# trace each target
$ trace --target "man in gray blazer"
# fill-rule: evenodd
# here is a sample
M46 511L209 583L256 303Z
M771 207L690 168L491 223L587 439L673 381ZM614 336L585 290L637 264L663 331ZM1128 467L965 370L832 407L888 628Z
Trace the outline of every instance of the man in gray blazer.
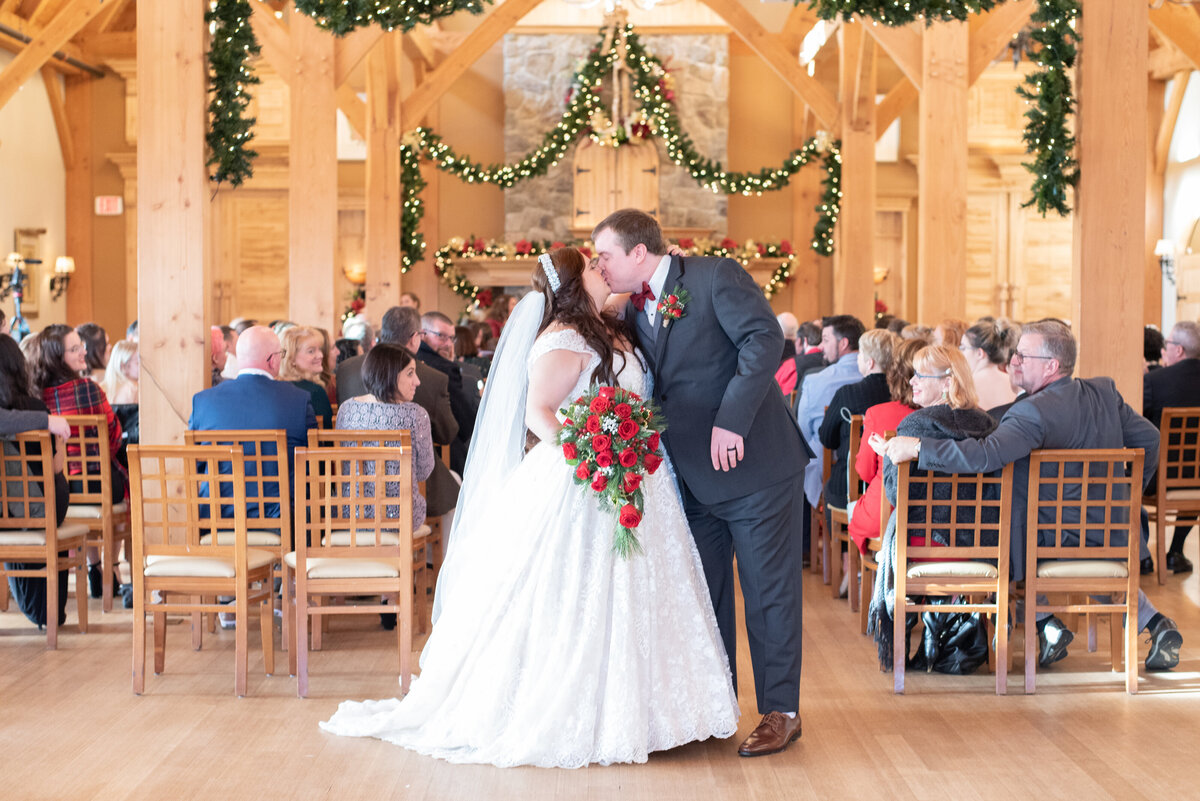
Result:
M459 427L451 406L448 376L417 359L416 366L419 383L413 401L426 410L430 418L432 442L446 448L455 440ZM421 341L421 318L415 309L396 306L388 309L384 314L378 342L406 348L414 357ZM454 509L458 498L459 485L441 459L435 460L434 469L426 483L427 516L439 517ZM350 398L367 393L360 374L365 356L359 355L343 361L336 369L337 393L339 404Z
M888 443L887 456L896 463L916 458L921 469L948 472L992 472L1014 462L1011 522L1012 566L1014 580L1024 578L1029 454L1036 449L1142 448L1145 452L1144 485L1149 483L1157 463L1159 436L1153 425L1124 402L1111 378L1073 379L1077 347L1070 329L1058 322L1040 322L1025 326L1009 367L1014 380L1028 395L1010 408L992 434L982 439L948 440L896 437ZM1165 670L1177 666L1183 638L1172 620L1158 613L1143 592L1139 592L1138 631L1149 630L1152 644L1145 663L1148 670ZM1039 615L1039 662L1043 667L1064 658L1073 634L1052 614Z
M736 671L736 630L732 557L737 557L761 723L738 750L745 757L780 752L801 734L798 700L801 659L801 474L808 459L798 429L774 380L782 345L782 332L762 292L741 265L731 259L669 256L658 223L647 213L628 208L610 215L592 231L603 274L614 292L636 292L625 309L625 319L633 322L639 344L648 361L655 382L654 395L666 418L667 430L662 439L680 480L686 515L699 552L731 669ZM657 301L674 297L682 316L661 314Z

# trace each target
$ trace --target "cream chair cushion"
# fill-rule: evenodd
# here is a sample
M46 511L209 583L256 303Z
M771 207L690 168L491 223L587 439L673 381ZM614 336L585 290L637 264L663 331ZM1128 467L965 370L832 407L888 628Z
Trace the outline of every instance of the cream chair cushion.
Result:
M307 576L312 579L373 578L398 578L400 574L397 562L392 560L354 559L348 558L316 558L306 560ZM284 561L292 570L296 570L296 552L291 552L285 555Z
M97 520L101 519L103 506L99 505L70 505L65 516L69 519L88 519ZM113 514L124 514L128 512L128 505L125 501L112 505L112 510Z
M1039 564L1037 574L1039 578L1128 578L1128 566L1123 562L1107 560L1050 560Z
M1168 490L1165 494L1168 501L1196 500L1200 500L1200 488L1188 488L1186 489L1178 489Z
M324 546L348 546L350 542L350 532L346 530L333 531L324 542ZM374 531L358 531L354 540L357 546L374 546L376 541ZM379 539L382 546L399 545L399 536L396 532L383 531ZM428 535L433 531L428 525L423 525L413 533L414 542Z
M31 546L46 545L46 534L44 529L0 529L0 546ZM81 523L65 524L57 528L56 536L58 541L86 536L89 532L88 525Z
M967 578L998 578L999 574L996 566L984 562L970 561L949 561L945 562L925 562L911 565L906 574L908 578L925 578L944 577Z
M232 578L236 576L233 558L227 558L192 556L152 555L146 557L146 565L144 573L147 577L185 577ZM247 549L248 570L256 570L271 564L278 557L276 552L254 549Z
M251 529L247 531L247 544L251 547L265 547L280 546L280 534L274 531ZM217 535L217 545L226 546L235 544L234 532L227 530L218 530ZM202 535L199 541L201 545L212 545L212 535Z

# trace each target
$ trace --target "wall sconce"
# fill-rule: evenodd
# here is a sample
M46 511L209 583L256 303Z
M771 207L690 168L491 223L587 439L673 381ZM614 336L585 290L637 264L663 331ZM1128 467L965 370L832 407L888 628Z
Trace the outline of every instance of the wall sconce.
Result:
M23 279L24 259L20 253L13 251L6 257L5 266L8 274L0 275L0 301L7 299L9 295L15 291L20 295L21 284Z
M1176 280L1174 266L1174 257L1177 249L1174 241L1166 239L1161 239L1157 241L1155 248L1155 255L1159 257L1163 278L1175 286Z
M365 284L367 276L366 265L359 263L348 263L343 266L343 273L348 282L356 286L361 286Z
M71 277L75 270L75 263L73 258L68 256L61 256L56 259L54 274L50 281L49 286L52 292L51 300L56 300L66 291Z

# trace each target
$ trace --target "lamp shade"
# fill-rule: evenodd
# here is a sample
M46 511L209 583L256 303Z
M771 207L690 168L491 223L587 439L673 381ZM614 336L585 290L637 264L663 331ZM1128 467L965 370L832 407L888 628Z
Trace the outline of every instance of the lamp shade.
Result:
M65 256L61 256L56 259L55 266L55 273L61 275L69 275L74 273L75 269L75 263L73 257Z
M1159 257L1170 256L1174 256L1176 251L1176 245L1172 240L1164 239L1157 240L1155 247L1155 255Z

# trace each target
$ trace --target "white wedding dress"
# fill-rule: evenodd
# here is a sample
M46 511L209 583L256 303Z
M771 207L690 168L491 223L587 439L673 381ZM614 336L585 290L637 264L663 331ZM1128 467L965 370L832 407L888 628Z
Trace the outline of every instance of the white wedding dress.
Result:
M637 532L644 552L625 559L613 553L614 512L602 511L595 497L576 486L558 445L544 441L531 450L491 497L487 530L472 533L469 546L451 547L455 581L445 592L442 609L421 656L421 673L404 699L343 703L322 729L339 735L376 737L451 762L574 768L596 763L646 762L648 753L711 737L726 738L735 733L739 709L699 559L667 466L644 479L645 513ZM586 392L598 358L575 330L560 330L539 336L528 356L529 365L548 351L563 348L593 357L567 398ZM647 380L637 359L628 355L618 377L620 385L645 397Z

